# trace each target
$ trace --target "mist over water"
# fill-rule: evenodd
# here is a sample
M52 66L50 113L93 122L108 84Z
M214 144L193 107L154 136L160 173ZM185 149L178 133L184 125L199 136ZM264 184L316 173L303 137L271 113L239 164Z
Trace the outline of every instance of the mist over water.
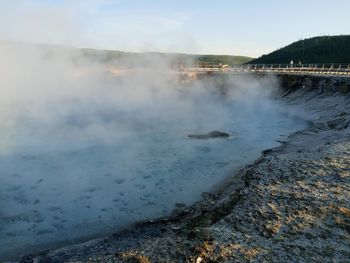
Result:
M2 45L0 49L0 70L5 73L0 76L0 258L55 246L60 243L110 233L137 221L169 215L174 207L175 203L182 202L189 205L198 200L203 191L208 191L238 168L256 159L264 149L278 145L276 141L303 127L305 123L293 117L293 111L273 99L278 84L273 77L234 76L225 78L226 95L222 96L222 78L206 78L181 86L169 72L168 61L150 58L146 62L151 70L140 70L128 76L111 76L103 63L85 60L78 51L45 50L41 47L17 47ZM220 130L232 133L234 137L227 139L191 140L185 136L190 133L205 133L214 130Z

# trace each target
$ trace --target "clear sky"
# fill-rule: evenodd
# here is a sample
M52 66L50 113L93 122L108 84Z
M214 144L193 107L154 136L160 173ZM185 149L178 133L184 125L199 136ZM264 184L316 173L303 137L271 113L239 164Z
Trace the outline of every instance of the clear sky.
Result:
M128 51L156 51L210 54L231 54L252 56L256 57L274 50L297 40L319 35L329 35L350 34L350 0L295 0L291 1L269 0L133 0L0 0L0 38L8 40L60 44L81 47L116 49Z

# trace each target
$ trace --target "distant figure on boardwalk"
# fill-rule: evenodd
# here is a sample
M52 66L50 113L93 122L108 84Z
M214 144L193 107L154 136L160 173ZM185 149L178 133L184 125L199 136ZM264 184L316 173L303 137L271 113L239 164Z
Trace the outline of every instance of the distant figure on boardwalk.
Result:
M301 63L300 59L298 65L299 63L299 67L303 66L302 65L302 61Z
M292 68L294 63L292 59L290 62L290 65Z

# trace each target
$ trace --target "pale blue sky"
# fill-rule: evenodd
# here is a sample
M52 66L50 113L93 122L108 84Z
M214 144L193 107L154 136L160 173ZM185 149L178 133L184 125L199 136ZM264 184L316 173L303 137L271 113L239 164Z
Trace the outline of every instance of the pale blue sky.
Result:
M243 1L225 0L218 1L200 0L83 0L0 0L0 38L18 41L61 44L82 47L116 49L128 51L156 51L216 54L236 54L256 57L274 50L299 39L320 35L350 34L350 0L296 0L292 1L270 0L247 0Z

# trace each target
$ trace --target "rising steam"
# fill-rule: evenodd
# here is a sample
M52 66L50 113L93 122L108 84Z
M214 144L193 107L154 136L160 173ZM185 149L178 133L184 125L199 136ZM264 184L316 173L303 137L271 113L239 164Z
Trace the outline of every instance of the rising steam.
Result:
M192 203L200 198L201 192L207 191L237 168L256 158L261 150L274 145L274 139L299 127L299 123L284 117L282 109L279 104L273 101L279 83L272 77L233 76L207 77L180 85L178 75L172 71L172 62L157 56L144 56L141 61L131 59L106 63L86 57L82 51L70 48L17 44L5 42L0 45L0 169L1 173L0 194L0 258L10 257L15 253L22 253L54 246L59 242L99 235L125 226L139 220L168 215L176 202ZM222 130L236 135L234 139L219 139L204 141L187 140L186 135L197 132L206 133L213 130ZM128 73L119 66L128 64Z

